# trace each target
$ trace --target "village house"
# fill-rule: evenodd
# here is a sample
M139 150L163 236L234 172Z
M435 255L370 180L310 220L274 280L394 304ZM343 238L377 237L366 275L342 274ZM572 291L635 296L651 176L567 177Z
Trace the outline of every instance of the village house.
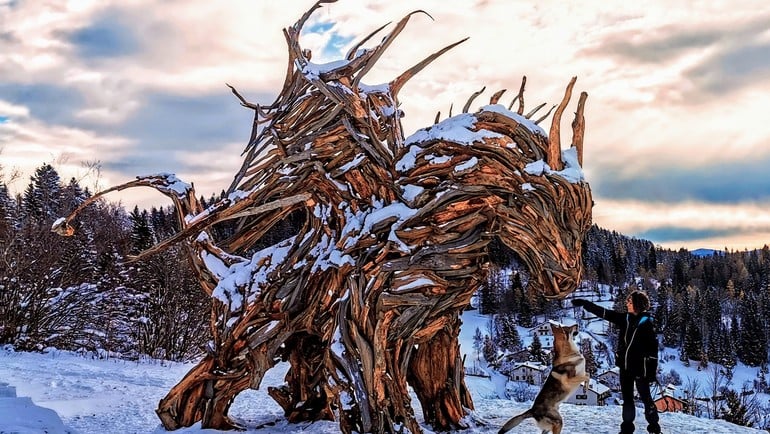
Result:
M610 389L606 386L593 379L589 379L588 384L584 384L578 387L576 391L564 402L577 405L604 406L611 395Z
M553 349L553 336L551 326L549 321L539 323L539 324L529 329L529 335L533 337L537 336L540 342L543 349L548 350Z
M541 385L544 383L549 371L548 367L542 364L533 362L525 362L516 365L510 372L508 375L511 381L515 381L526 382L531 385Z
M502 358L503 363L519 363L528 361L530 356L530 352L528 348L524 348L513 352L506 353Z
M548 337L553 338L550 322L546 321L539 324L529 329L529 333L532 337L536 335L539 337Z
M661 393L656 393L653 397L656 407L659 412L681 412L686 409L687 405L682 392L677 389L675 385L669 384L665 387L664 387Z

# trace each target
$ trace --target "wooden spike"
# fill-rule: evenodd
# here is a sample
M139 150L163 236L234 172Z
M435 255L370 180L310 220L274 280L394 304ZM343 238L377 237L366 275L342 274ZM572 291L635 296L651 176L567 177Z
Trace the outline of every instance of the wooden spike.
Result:
M356 44L347 52L346 57L347 60L352 60L360 47L368 41L375 35L381 31L393 22L389 22L375 30L368 35L363 39Z
M492 96L490 99L490 105L497 104L501 96L505 93L507 89L502 89L500 90L494 94Z
M479 96L484 91L486 87L484 85L481 90L474 92L469 98L463 107L462 113L468 113L470 106L475 98Z
M529 119L538 111L546 105L546 103L544 102L536 107L531 111L524 116L528 119Z
M424 60L413 66L403 73L398 77L390 82L391 92L394 96L396 96L405 83L437 58L456 46L466 41L469 38L465 38L461 40L449 45L425 58Z
M453 103L450 104L449 114L448 112L448 117L450 118L452 117L453 107Z
M526 76L523 76L520 88L516 98L514 98L509 106L509 111L512 107L514 102L518 100L519 104L517 111L518 114L521 115L523 114L524 106L524 102L523 95L525 90L526 80Z
M227 83L225 83L227 87L229 87L234 95L240 100L242 106L253 109L259 113L259 106L249 102L245 100L245 99L234 87Z
M539 124L541 122L550 115L552 111L556 108L556 105L553 105L548 111L547 113L539 118L535 121L535 124Z
M417 10L408 14L397 23L393 31L384 37L382 43L373 49L373 53L365 65L355 77L353 81L353 87L356 88L361 79L368 73L387 48L390 46L395 39L403 30L411 17L416 14L421 13L426 15L430 18L433 19L431 15L422 10Z
M440 119L441 112L439 111L438 111L435 117L434 121L434 125L438 123Z
M572 125L573 133L572 146L576 148L578 162L582 167L583 161L583 144L585 128L584 108L587 97L588 96L586 92L581 92L579 99L576 113Z
M567 87L563 98L561 102L554 113L549 134L549 145L547 162L552 170L562 170L563 166L561 159L560 124L562 114L568 103L571 97L572 91L577 78L578 77L573 77L570 81Z
M303 14L300 18L292 27L299 33L306 22L316 9L320 8L323 4L334 3L338 0L318 0L310 9Z

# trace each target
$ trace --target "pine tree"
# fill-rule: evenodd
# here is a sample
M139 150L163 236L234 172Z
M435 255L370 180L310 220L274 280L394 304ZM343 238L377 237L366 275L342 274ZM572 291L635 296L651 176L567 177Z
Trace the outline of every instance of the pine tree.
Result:
M497 313L498 309L499 299L498 297L500 285L500 274L499 270L495 270L490 273L487 279L487 284L480 287L479 292L479 311L481 314L488 315Z
M95 282L97 278L96 267L97 253L95 243L94 235L90 228L83 228L74 235L60 240L59 247L61 251L61 255L57 258L58 268L61 274L60 282L60 286L66 286L77 285L83 283Z
M517 314L519 313L524 291L521 279L521 273L517 271L514 271L509 278L510 282L506 290L501 295L501 313L506 313Z
M145 210L140 211L136 205L130 215L131 227L131 253L136 254L152 246L154 242L153 236L153 232L151 228L147 211Z
M738 348L738 356L741 361L749 366L759 366L768 362L768 344L763 325L762 320L759 315L756 299L752 296L747 295L740 303L741 318L740 329L740 338Z
M50 231L51 224L59 214L61 201L61 188L59 176L50 165L44 165L36 170L21 199L19 232L15 236L15 241L10 252L12 262L11 273L12 277L6 289L12 295L8 309L10 327L17 330L10 338L11 342L19 348L30 349L53 345L46 339L60 332L55 329L65 323L64 317L68 314L68 304L75 301L72 295L71 285L62 263L64 244L57 243L61 239Z
M613 283L618 284L626 283L626 277L627 262L626 251L622 243L616 241L616 243L611 253L611 258L613 279Z
M719 418L739 426L752 426L748 412L747 406L745 404L739 393L731 389L726 389L723 394L725 403L719 415Z
M539 338L537 334L535 334L532 341L530 349L530 360L542 363L547 363L547 357L543 350L542 343Z
M23 239L19 231L21 223L16 201L11 197L5 184L0 184L0 343L14 343L23 324L23 315L21 307L26 296L23 286L19 279L19 275L22 270L19 259L22 257Z
M700 297L700 302L697 308L698 316L700 320L703 335L706 336L710 335L712 330L719 328L722 322L723 316L722 306L724 298L714 287L707 287L699 291Z
M755 388L758 393L766 393L770 388L768 385L768 383L765 372L760 369L757 375L757 380L755 380Z
M530 294L523 288L521 288L519 297L520 303L518 307L518 322L522 327L529 328L534 326L534 312L532 300Z
M90 195L87 190L82 189L77 180L73 176L70 180L67 186L62 190L61 203L61 214L69 214L87 199Z
M689 281L689 277L687 271L687 267L686 260L681 257L681 255L675 259L672 280L673 287L676 289L684 288L688 285Z
M736 345L736 356L737 354L737 347L741 340L741 325L738 318L737 312L734 312L730 320L730 330L729 328L730 340Z
M654 274L657 270L658 263L656 251L655 247L651 245L648 252L646 260L646 269Z
M28 221L40 224L47 224L51 223L61 215L61 181L59 176L55 169L49 164L45 164L37 169L30 179L30 183L25 190L23 197L24 211L24 216Z
M684 346L684 354L688 359L693 360L701 361L703 356L703 342L701 332L698 326L692 318L691 318L686 327Z
M521 339L518 332L513 314L498 314L493 317L493 326L495 330L495 342L498 348L503 351L510 351L512 352L521 349L522 345Z
M672 288L668 286L664 286L659 289L660 300L655 317L663 335L663 345L670 347L677 347L680 343L679 337L682 326L680 317L677 314L677 309L675 308L676 300Z
M0 240L2 240L4 245L9 239L13 231L17 230L19 225L17 213L17 206L14 200L11 196L6 185L0 182Z
M497 349L492 339L488 335L484 337L483 351L482 349L484 357L488 364L493 364L497 362Z

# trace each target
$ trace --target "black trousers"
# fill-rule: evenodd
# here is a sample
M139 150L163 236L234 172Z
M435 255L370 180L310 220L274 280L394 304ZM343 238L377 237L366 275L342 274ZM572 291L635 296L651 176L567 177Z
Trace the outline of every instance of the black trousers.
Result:
M647 429L648 433L660 433L659 416L652 397L650 389L650 383L646 380L642 378L636 378L625 370L621 369L620 374L620 384L623 403L622 410L623 421L621 425L621 434L629 434L633 433L635 428L633 423L636 415L636 408L634 402L634 385L644 406L644 412L645 418L648 424Z

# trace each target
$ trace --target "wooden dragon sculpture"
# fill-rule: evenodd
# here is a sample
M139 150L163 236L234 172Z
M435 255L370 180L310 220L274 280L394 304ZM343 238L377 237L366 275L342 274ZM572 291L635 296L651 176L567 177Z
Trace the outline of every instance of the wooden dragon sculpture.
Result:
M203 359L160 401L157 413L167 430L202 422L203 428L237 429L227 412L236 395L247 388L258 388L266 371L283 360L290 364L285 386L268 389L291 422L325 419L338 420L342 432L421 432L406 386L411 385L423 408L424 422L440 430L461 428L472 398L465 387L458 339L461 312L484 280L488 244L495 236L518 254L530 271L529 289L556 298L574 290L582 273L581 245L591 222L592 198L581 171L585 92L578 101L571 148L561 151L559 120L571 97L574 77L554 114L548 134L530 119L538 109L523 116L523 85L508 109L498 103L502 90L475 113L468 113L476 92L461 112L403 139L397 95L405 83L427 64L462 41L438 51L387 84L367 87L361 80L408 22L408 15L373 49L361 48L377 31L352 48L343 61L317 66L299 43L300 30L313 11L328 1L319 1L285 32L290 58L283 88L273 105L252 105L232 89L243 105L255 111L254 130L242 165L224 199L204 210L200 207L192 187L167 174L148 176L101 192L53 226L58 233L73 233L69 223L81 209L108 192L139 186L154 187L174 200L182 231L138 256L145 257L180 241L187 247L204 291L214 298L211 324L214 338ZM296 235L263 250L253 247L275 224L293 213L302 213L305 222ZM208 232L216 223L237 218L238 231L228 240L213 240Z

